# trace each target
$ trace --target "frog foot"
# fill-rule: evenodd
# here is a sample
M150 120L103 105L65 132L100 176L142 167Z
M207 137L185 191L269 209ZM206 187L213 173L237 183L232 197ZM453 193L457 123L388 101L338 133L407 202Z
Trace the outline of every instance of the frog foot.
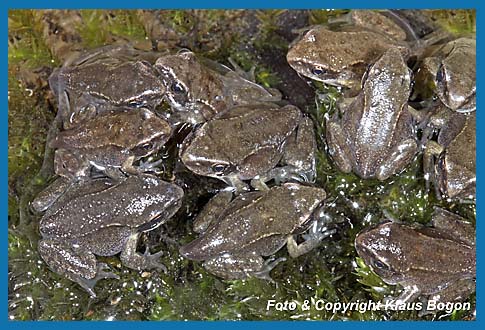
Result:
M257 190L265 191L269 189L265 183L273 179L277 185L281 184L283 182L293 181L302 182L310 182L311 178L304 173L300 171L292 166L285 166L272 169L268 173L264 175L258 176L251 180L251 186Z
M249 81L254 82L256 81L255 74L255 68L257 68L253 65L250 69L249 71L244 71L232 58L228 58L229 63L230 63L233 68L235 73L241 77Z
M159 160L151 162L146 162L140 161L140 163L138 167L138 171L143 172L154 172L157 174L163 173L164 169L162 164L162 168L161 170L158 166L163 163L163 159L159 159Z
M154 269L167 273L168 271L167 267L163 264L159 262L159 260L163 254L163 250L156 253L152 254L149 252L149 248L147 246L146 248L143 256L145 259L147 264L145 268L146 269Z
M120 259L125 266L135 270L154 269L158 269L166 272L167 268L162 264L158 262L158 260L164 252L160 251L151 255L147 246L144 254L140 254L140 253L136 251L137 244L140 233L134 233L129 237L124 249L121 253Z
M294 236L290 236L287 241L287 246L288 252L292 258L296 258L300 256L309 252L319 246L322 240L336 233L336 229L328 229L328 227L324 226L322 222L316 220L314 224L310 230L307 234L302 235L304 242L298 244L295 239Z
M108 265L104 263L98 263L97 268L96 276L92 279L88 279L80 276L77 274L69 274L69 278L77 283L84 289L89 293L92 298L96 298L96 294L94 291L94 287L99 280L112 278L113 279L121 279L118 275L110 271L105 271L105 269L109 269Z
M273 283L275 283L275 281L271 278L270 273L279 263L286 261L286 258L282 257L279 258L275 260L271 259L267 259L264 263L259 271L251 273L251 275L258 278L267 280Z

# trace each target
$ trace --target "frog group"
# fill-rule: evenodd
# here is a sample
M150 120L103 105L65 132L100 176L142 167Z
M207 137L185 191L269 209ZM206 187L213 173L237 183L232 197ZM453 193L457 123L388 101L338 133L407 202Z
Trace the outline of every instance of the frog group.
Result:
M52 270L78 283L94 296L93 287L99 279L117 277L94 257L119 254L123 265L135 269L165 269L157 260L161 253L137 253L137 242L142 233L156 228L173 217L182 205L184 190L175 184L161 180L157 174L159 161L152 161L180 123L193 124L192 132L185 137L178 151L179 162L196 175L217 178L227 185L211 199L193 221L193 230L201 236L180 248L182 257L198 261L211 273L226 279L239 279L254 276L272 280L268 273L285 258L273 259L273 255L285 245L292 258L307 253L335 231L323 226L320 217L327 194L324 189L314 184L316 176L315 154L317 146L312 120L297 107L284 101L280 92L256 84L253 74L244 72L234 64L234 70L185 50L172 54L140 51L128 46L109 46L90 51L55 71L48 81L58 101L58 116L62 128L48 144L55 149L54 166L58 178L32 201L35 210L45 212L40 222L39 253ZM418 155L423 154L424 169L438 196L460 201L475 198L475 40L467 38L441 41L428 46L412 32L379 12L355 10L348 14L347 21L337 27L317 26L304 33L290 46L287 56L288 64L302 76L340 87L347 97L339 103L337 112L326 120L326 140L328 151L336 166L343 172L353 172L363 179L385 180L401 172ZM433 227L416 227L389 221L359 233L355 241L356 250L369 266L388 283L404 285L405 289L399 299L405 302L424 294L447 300L465 298L474 289L475 267L475 232L462 218L439 208L433 217ZM429 78L436 85L433 100L422 99L413 89L413 76L416 72ZM431 262L420 250L434 245L439 252ZM161 112L157 109L162 102L170 105L170 112ZM410 57L417 58L415 67L408 67ZM410 103L423 107L417 111ZM443 264L450 266L443 272Z
M475 80L476 42L472 38L445 39L435 44L426 45L426 40L417 40L411 30L404 31L386 16L374 11L353 10L346 16L347 21L334 31L320 25L311 29L290 47L287 57L289 64L302 76L340 87L353 98L341 100L338 111L326 123L326 141L335 165L343 172L353 172L364 179L373 178L384 180L404 169L422 149L425 178L434 185L437 197L461 202L474 201L476 181L475 158L476 141L475 132L476 86ZM388 220L374 228L366 228L355 238L355 249L364 260L386 283L403 285L404 290L396 300L397 304L405 304L424 294L434 301L451 301L467 298L475 289L476 266L475 233L472 225L456 214L437 208L432 218L432 227L410 226ZM413 74L420 79L429 82L434 92L431 98L420 97L418 87L413 91ZM412 56L416 63L411 67L407 66ZM411 107L410 103L421 107L420 112ZM406 35L411 37L412 42L406 42ZM426 253L431 248L434 254ZM418 141L418 130L422 136Z

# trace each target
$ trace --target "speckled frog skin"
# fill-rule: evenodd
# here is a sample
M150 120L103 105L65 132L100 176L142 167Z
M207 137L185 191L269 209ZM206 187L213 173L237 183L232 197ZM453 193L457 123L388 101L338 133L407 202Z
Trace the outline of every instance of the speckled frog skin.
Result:
M104 256L111 256L121 252L120 258L124 266L135 269L165 268L157 261L160 253L140 255L136 250L138 238L142 232L152 230L170 218L180 207L183 190L177 186L152 176L145 175L141 176L131 176L116 185L110 179L97 179L74 185L45 213L40 222L40 231L43 239L39 242L40 255L52 270L78 283L93 296L95 296L93 288L97 281L104 278L117 278L115 274L102 270L107 266L97 262L95 255Z

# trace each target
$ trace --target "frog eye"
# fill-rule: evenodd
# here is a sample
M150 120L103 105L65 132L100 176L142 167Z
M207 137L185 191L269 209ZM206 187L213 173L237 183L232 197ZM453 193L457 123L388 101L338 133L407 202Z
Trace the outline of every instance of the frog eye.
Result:
M388 270L389 269L388 265L387 265L384 263L378 260L374 260L373 264L376 269L384 270Z
M317 75L317 76L320 75L325 74L327 71L322 68L318 66L316 67L315 67L311 70L312 74Z
M173 92L178 94L186 92L185 91L184 86L182 84L175 82L170 86L170 88Z
M226 166L222 164L216 164L212 166L212 169L216 175L221 175L223 174L225 169L226 169Z
M445 74L443 65L441 65L436 75L436 80L439 84L440 83L445 80Z
M152 150L153 146L152 143L146 143L140 146L142 149L147 151Z

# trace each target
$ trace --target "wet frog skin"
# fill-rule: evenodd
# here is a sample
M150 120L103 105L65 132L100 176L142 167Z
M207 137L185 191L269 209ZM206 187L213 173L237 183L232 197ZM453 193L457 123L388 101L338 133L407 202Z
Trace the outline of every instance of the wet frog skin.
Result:
M345 108L340 119L337 114L326 123L327 131L326 135L330 154L340 170L346 173L353 171L362 178L375 178L383 180L400 171L412 160L417 151L417 146L412 117L408 104L411 82L411 74L399 50L395 48L390 48L381 57L370 69L363 85L363 89L350 105Z
M159 79L156 71L148 60L154 61L154 53L138 51L128 46L108 46L85 53L73 62L59 69L55 70L49 79L50 86L59 101L59 110L65 128L71 128L103 112L115 109L119 106L146 107L152 109L163 101L164 91L163 85Z
M243 74L235 72L224 66L197 58L195 54L189 51L185 51L175 55L164 56L158 59L155 66L159 72L162 81L166 90L166 98L175 111L175 115L179 121L188 122L193 124L207 121L219 113L223 112L232 107L254 103L279 101L281 97L280 93L268 90L250 80L246 79Z
M397 299L397 305L412 301L421 295L427 295L429 299L446 302L466 299L475 289L476 265L475 231L472 225L459 216L440 208L436 208L433 217L433 227L421 227L415 228L402 224L387 222L381 224L374 228L365 230L357 235L355 242L356 249L360 257L387 283L392 285L399 284L403 286L404 290Z
M303 115L299 109L290 105L281 108L276 105L265 103L236 107L207 122L186 138L184 145L180 150L180 158L187 168L196 174L221 179L238 191L247 190L246 184L241 181L253 179L251 184L258 189L267 189L264 183L272 179L281 180L295 179L302 181L313 181L315 174L315 159L314 155L316 143L311 120ZM277 168L278 163L283 166Z
M292 45L287 54L287 60L291 67L303 76L332 85L346 87L356 91L360 89L360 82L368 66L373 63L389 48L399 48L405 55L409 50L400 43L380 33L366 30L352 31L332 31L321 26L317 26L309 31L298 41Z
M194 229L203 232L200 237L181 248L180 252L184 257L198 261L204 261L203 265L209 272L226 279L235 279L253 276L269 279L269 272L282 259L264 261L263 256L269 256L275 253L286 244L291 256L296 257L314 248L318 242L330 233L318 232L313 239L297 245L293 235L304 232L312 224L312 215L325 198L325 191L320 188L304 186L294 183L286 183L280 186L276 186L265 192L256 191L242 194L231 201L232 195L229 191L224 191L215 196L204 209L194 223Z
M455 112L440 104L433 110L434 112L430 119L426 130L424 136L432 134L427 130L439 130L437 141L431 140L427 141L423 158L424 162L424 170L429 180L434 184L438 198L444 197L456 200L474 200L476 188L476 113L463 114Z
M39 253L51 270L66 277L79 284L93 296L95 296L93 288L97 281L104 278L117 278L114 274L103 270L107 265L98 263L95 256L112 256L121 252L120 258L123 265L133 269L165 268L157 260L161 253L151 254L147 251L142 255L136 252L137 241L142 232L152 230L170 218L180 208L184 190L175 185L161 180L153 176L144 175L142 176L131 176L119 183L114 183L109 179L95 179L73 185L62 197L49 208L40 221L40 230L42 238L39 244Z

